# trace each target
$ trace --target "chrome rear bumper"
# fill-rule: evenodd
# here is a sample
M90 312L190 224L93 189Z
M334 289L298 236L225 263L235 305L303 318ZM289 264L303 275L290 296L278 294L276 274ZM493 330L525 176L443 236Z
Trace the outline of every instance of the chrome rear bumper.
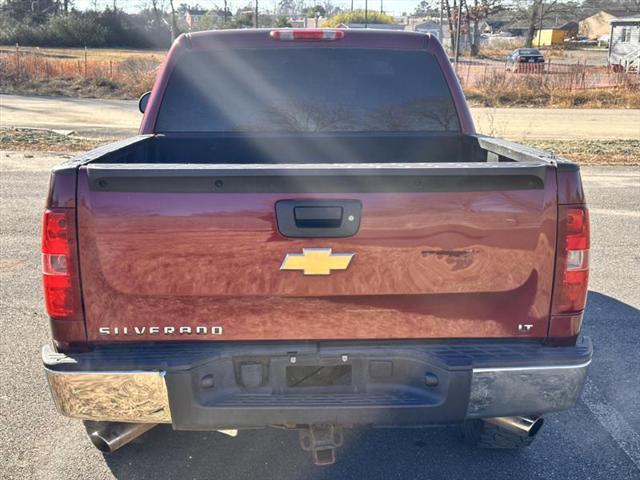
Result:
M591 359L578 365L563 365L535 367L479 368L473 370L469 405L467 411L467 418L481 418L529 414L538 414L569 409L575 405L582 390Z
M118 422L153 423L172 423L166 385L163 371L97 372L86 371L82 372L55 371L45 367L46 375L54 402L59 412L65 416L87 420Z
M321 423L326 419L335 419L335 423L371 424L392 425L443 423L462 421L466 419L542 414L571 408L576 402L584 384L591 357L591 343L582 339L583 344L572 358L570 347L545 347L541 349L568 348L566 358L541 352L545 364L532 365L530 360L519 366L508 360L505 366L476 366L480 361L471 359L471 365L460 365L460 357L449 366L442 359L451 357L449 345L446 356L432 344L425 344L424 348L398 346L392 350L366 346L341 347L334 352L347 352L354 371L354 381L364 381L356 393L316 390L310 396L307 390L281 391L277 383L280 361L288 362L290 358L275 352L265 356L270 374L266 377L267 384L253 389L236 385L239 380L228 350L198 360L175 369L169 361L156 363L166 368L151 369L149 361L141 362L146 367L127 370L104 354L81 354L69 356L53 352L48 346L42 349L46 375L54 401L61 414L85 420L145 423L174 423L174 428L202 429L233 428L288 423ZM369 376L372 362L380 362L382 358L393 364L390 368L396 378L382 380ZM424 371L436 372L441 384L436 387L425 385ZM201 380L206 372L214 372L216 388L204 387ZM216 398L208 395L217 388L220 392ZM281 352L296 351L282 345ZM233 384L224 386L220 378ZM334 350L326 349L325 358ZM296 364L304 361L301 355Z

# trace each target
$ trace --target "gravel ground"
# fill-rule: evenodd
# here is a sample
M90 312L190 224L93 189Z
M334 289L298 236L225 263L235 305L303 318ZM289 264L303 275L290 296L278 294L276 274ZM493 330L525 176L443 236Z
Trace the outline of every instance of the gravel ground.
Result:
M48 341L48 328L42 305L39 272L40 217L48 181L48 168L65 157L59 154L48 155L2 152L0 159L0 278L1 282L0 305L1 351L4 379L0 388L0 478L37 478L86 479L231 478L329 479L365 477L369 479L413 478L448 479L476 477L498 479L640 479L640 413L638 409L640 358L638 342L640 327L640 173L636 167L587 167L582 171L591 208L593 236L591 289L584 331L593 338L596 350L583 398L572 411L547 416L547 422L534 446L524 451L479 451L459 444L455 428L436 428L425 430L360 430L347 433L345 446L338 452L338 463L331 467L313 467L308 454L300 450L296 433L271 429L242 433L234 439L216 433L174 432L162 425L111 456L104 456L91 447L79 422L61 417L53 409L39 359L40 347Z

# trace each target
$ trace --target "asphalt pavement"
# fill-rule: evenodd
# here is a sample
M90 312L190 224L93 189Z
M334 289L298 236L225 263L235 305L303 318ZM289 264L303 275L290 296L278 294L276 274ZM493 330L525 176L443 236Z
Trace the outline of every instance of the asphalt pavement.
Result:
M586 139L636 139L640 137L640 109L551 109L529 108L485 108L473 107L471 111L478 131L487 135L500 136L519 141L528 137L545 140ZM54 97L35 97L11 95L0 95L0 126L35 127L71 131L87 136L104 136L111 137L132 135L136 133L141 118L136 101Z
M574 410L546 416L546 423L533 446L523 451L487 451L470 448L460 443L457 428L361 430L347 432L345 446L338 451L338 464L328 467L314 467L308 454L300 449L296 432L271 429L240 432L236 439L217 433L173 432L169 426L158 426L134 443L107 457L91 447L80 422L59 416L54 409L42 371L39 348L49 341L48 325L42 306L39 258L40 225L48 179L48 169L64 157L39 154L33 156L12 152L0 153L0 322L2 373L0 388L0 478L93 479L111 478L132 479L258 479L453 479L480 478L503 479L640 479L640 347L640 169L620 167L594 167L582 169L592 216L592 273L584 332L594 338L595 354L584 393Z

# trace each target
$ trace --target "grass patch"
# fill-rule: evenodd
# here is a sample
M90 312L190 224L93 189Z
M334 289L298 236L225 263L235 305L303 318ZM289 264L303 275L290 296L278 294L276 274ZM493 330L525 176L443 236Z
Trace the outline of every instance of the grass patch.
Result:
M7 94L46 96L78 97L89 98L118 99L128 99L133 98L128 89L120 83L112 81L108 79L88 79L74 77L70 78L54 78L47 81L39 79L29 80L17 84L0 80L0 92Z
M512 88L490 89L471 87L464 90L470 106L495 107L529 107L562 108L640 108L640 87L630 87L624 88L614 87L578 90L557 90L551 91L535 90L516 86Z
M618 165L629 166L640 165L640 156L637 155L640 150L640 140L542 140L528 139L526 143L534 147L551 151L563 157L584 165Z
M104 78L60 77L45 80L36 78L23 81L19 83L9 81L5 78L0 78L0 93L7 94L44 96L57 96L79 98L124 99L137 99L144 93L151 90L153 83L153 78L141 76L134 82L121 81Z
M115 48L89 48L86 53L89 60L108 61L120 61L132 58L137 58L154 61L158 63L162 61L167 52L163 50L150 50ZM41 58L83 60L85 55L85 49L68 47L62 48L45 48L39 47L19 46L20 53L24 55L34 55ZM0 45L0 54L15 55L15 45Z
M2 150L25 151L23 150L38 151L61 152L81 152L90 150L101 144L108 143L110 140L80 137L72 134L66 135L47 130L18 128L0 128L0 145Z
M123 58L119 56L131 51L107 51L84 59L75 57L76 52L72 49L60 51L57 56L52 53L30 53L22 52L19 57L12 55L5 50L0 49L0 92L12 94L37 95L48 95L74 97L134 99L152 88L162 58L158 55L137 53Z

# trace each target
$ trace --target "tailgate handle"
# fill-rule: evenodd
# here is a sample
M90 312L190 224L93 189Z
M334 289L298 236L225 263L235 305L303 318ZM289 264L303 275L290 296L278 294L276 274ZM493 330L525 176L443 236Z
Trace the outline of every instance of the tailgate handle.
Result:
M295 223L298 228L337 228L342 224L343 208L339 206L300 206L294 208L294 215Z
M362 205L359 200L281 200L276 203L276 218L279 232L283 235L289 237L307 238L320 237L348 237L354 235L359 229Z

